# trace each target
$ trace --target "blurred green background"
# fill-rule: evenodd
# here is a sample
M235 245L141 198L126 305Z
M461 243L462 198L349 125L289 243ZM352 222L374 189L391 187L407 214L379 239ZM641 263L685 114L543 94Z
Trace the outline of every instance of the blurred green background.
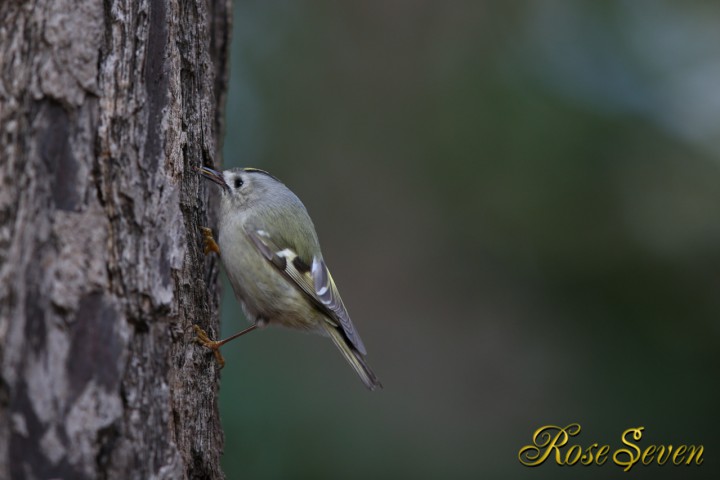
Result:
M273 328L241 338L224 350L228 363L222 374L221 413L227 441L223 463L228 479L541 478L719 478L720 235L720 3L655 1L435 2L430 0L367 2L237 0L235 4L230 89L224 150L225 166L257 166L276 174L303 199L315 222L328 263L385 389L370 394L327 339ZM518 452L539 426L581 423L580 444L607 443L618 449L624 429L645 426L642 444L704 444L705 464L691 467L636 467L627 475L617 465L526 468L517 461ZM223 301L223 332L230 335L246 323L227 283Z

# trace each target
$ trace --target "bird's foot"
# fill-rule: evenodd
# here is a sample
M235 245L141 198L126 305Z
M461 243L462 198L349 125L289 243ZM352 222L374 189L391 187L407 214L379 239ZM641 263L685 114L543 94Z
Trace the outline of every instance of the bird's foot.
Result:
M197 325L193 325L196 335L196 341L200 344L212 350L216 360L221 370L225 366L225 361L219 349L224 342L215 341L211 340L205 331Z
M204 251L205 255L208 255L210 252L214 252L220 255L220 249L213 236L212 230L207 227L200 227L203 239Z

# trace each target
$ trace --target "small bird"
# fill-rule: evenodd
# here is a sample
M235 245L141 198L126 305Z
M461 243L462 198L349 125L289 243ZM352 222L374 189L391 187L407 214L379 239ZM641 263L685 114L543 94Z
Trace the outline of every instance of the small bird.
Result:
M366 349L350 318L323 258L313 223L305 207L298 197L277 178L265 171L254 168L235 168L219 172L204 166L198 170L203 176L221 187L217 244L213 239L211 230L203 229L206 253L213 250L219 254L235 294L248 318L254 322L250 327L224 340L213 342L199 326L194 326L200 343L213 350L220 365L224 363L218 349L227 342L270 323L322 334L330 337L370 391L383 387L365 360Z

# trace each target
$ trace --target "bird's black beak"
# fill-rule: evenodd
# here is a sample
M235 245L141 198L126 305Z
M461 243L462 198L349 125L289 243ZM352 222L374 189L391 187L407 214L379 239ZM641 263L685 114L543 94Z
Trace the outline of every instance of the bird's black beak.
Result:
M224 191L229 191L230 188L225 181L222 173L204 166L203 166L197 170L207 179L217 184L222 187Z

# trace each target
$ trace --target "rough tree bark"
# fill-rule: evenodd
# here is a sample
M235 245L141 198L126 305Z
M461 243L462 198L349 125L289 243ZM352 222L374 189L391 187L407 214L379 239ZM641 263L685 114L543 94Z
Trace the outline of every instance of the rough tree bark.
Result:
M230 0L4 0L0 2L0 290L0 478L25 479L146 478L222 478L219 462L223 442L217 408L217 371L211 355L193 342L192 323L200 323L217 332L217 263L202 255L198 225L209 223L205 210L206 191L192 167L216 164L227 80L226 62L231 13Z

